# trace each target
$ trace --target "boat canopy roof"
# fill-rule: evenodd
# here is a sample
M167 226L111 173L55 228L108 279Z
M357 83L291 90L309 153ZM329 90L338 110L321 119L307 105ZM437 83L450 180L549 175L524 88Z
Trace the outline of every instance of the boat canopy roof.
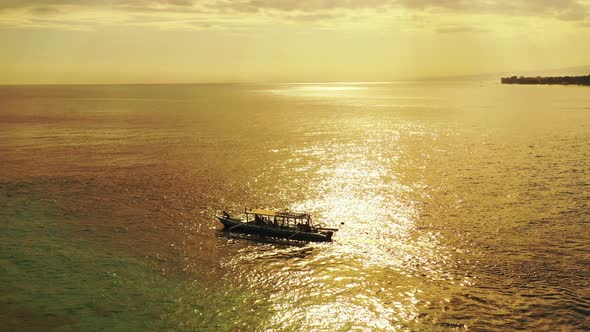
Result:
M302 213L286 211L277 211L261 209L251 209L246 211L247 214L251 214L269 216L273 216L286 218L303 219L307 219L311 216L307 213Z

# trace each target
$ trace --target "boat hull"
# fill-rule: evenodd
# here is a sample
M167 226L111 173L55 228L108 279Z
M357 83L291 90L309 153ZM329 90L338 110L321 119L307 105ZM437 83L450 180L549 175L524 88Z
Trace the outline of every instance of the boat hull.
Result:
M333 233L331 231L325 232L306 232L298 231L292 228L287 228L273 227L266 225L257 225L253 223L247 223L240 219L222 217L220 216L216 216L219 221L224 225L225 230L232 232L252 234L256 234L264 236L300 241L326 242L330 242Z

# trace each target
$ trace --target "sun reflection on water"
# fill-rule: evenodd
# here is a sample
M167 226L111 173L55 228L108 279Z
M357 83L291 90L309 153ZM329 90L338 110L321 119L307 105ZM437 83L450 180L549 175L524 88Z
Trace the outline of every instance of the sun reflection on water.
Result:
M272 94L280 96L314 98L318 97L321 98L339 98L341 99L355 97L360 97L364 96L364 92L369 89L367 86L356 84L330 83L318 83L316 84L296 84L285 86L278 86L274 89L267 91Z
M235 284L270 290L274 313L265 328L283 330L414 330L426 320L434 324L440 315L435 313L448 304L437 289L444 287L446 293L461 292L457 289L474 284L472 278L457 272L461 263L438 230L426 227L422 218L423 202L428 196L423 177L431 148L421 142L435 142L439 133L427 131L420 122L405 120L373 107L375 100L364 96L363 85L294 85L276 88L272 93L291 98L296 97L299 103L317 105L319 113L332 102L342 106L336 116L328 112L321 122L307 124L306 130L296 130L296 136L286 145L271 145L268 149L276 160L263 168L255 178L256 184L250 188L253 195L267 191L268 207L312 212L315 221L327 227L339 227L331 244L308 244L304 249L270 245L253 244L242 248L239 255L224 262L224 266L237 273ZM374 110L368 113L350 110L352 105Z
M291 181L298 188L298 183L309 184L303 199L288 206L293 211L311 211L319 222L329 227L340 227L332 244L309 244L305 250L270 246L263 250L256 246L244 248L241 256L227 263L237 271L242 264L249 264L239 279L241 283L249 283L254 287L268 287L273 289L274 316L269 324L270 328L304 330L338 330L361 329L394 330L400 327L407 327L419 320L422 311L431 305L431 301L422 297L424 287L430 287L425 281L447 280L455 278L447 267L454 265L437 233L418 232L417 222L420 218L414 199L415 184L404 183L400 176L403 154L399 132L409 128L401 128L378 132L360 132L356 142L324 142L303 146L292 152L284 167L273 170L285 173L278 177Z

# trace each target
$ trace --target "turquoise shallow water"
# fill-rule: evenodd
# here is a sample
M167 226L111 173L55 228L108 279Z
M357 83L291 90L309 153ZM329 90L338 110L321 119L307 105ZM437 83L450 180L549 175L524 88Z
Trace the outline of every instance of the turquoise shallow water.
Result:
M589 325L590 289L587 276L590 265L589 226L590 95L585 87L504 86L490 82L443 82L435 83L115 86L52 86L0 87L0 186L2 318L8 329L66 330L434 330L585 330ZM311 211L324 225L341 227L333 243L295 247L227 238L212 216L223 209L238 214L246 206Z
M150 260L127 256L119 250L99 246L90 239L71 238L63 227L59 211L53 203L31 193L16 195L11 191L9 203L2 206L3 229L2 276L2 299L4 328L8 330L121 330L188 330L201 329L224 330L256 326L259 316L268 315L266 310L251 316L235 317L236 308L249 304L261 307L269 307L262 294L240 287L224 290L217 280L204 280L167 273L160 265Z

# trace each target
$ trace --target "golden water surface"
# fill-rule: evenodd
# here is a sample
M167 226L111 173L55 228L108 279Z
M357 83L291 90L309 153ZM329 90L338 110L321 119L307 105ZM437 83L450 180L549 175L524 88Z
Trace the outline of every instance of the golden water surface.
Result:
M389 83L98 86L56 86L0 87L0 207L1 231L0 318L13 328L80 330L199 330L354 331L541 330L583 330L590 326L590 167L590 89L572 86L503 86L494 82L441 82L433 83ZM340 228L331 243L288 246L227 237L213 216L223 210L238 215L246 207L309 211L323 225Z

